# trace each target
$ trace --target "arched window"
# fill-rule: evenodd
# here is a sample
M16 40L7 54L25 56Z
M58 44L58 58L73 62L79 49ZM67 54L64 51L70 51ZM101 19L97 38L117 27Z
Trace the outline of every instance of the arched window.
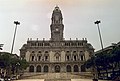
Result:
M32 64L29 68L29 72L34 72L34 66Z
M56 56L56 61L59 61L59 56Z
M60 61L60 55L61 54L57 53L53 56L55 57L55 61Z
M79 72L79 70L78 65L74 65L74 72Z
M48 66L46 64L44 67L44 72L48 72Z
M84 65L81 65L81 72L85 72L86 70Z
M67 65L66 70L67 72L71 72L71 66L69 65Z
M41 66L39 64L36 69L36 72L41 72Z
M57 65L55 67L55 72L60 72L60 67L61 66Z

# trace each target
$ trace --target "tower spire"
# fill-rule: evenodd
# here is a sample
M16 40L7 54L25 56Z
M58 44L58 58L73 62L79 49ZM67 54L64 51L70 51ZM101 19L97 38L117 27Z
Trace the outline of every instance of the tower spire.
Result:
M52 21L50 26L51 28L51 39L55 41L57 41L60 40L58 41L63 40L63 29L64 31L63 19L62 14L60 8L56 5L53 11L51 21Z
M56 4L56 7L58 7L58 4Z

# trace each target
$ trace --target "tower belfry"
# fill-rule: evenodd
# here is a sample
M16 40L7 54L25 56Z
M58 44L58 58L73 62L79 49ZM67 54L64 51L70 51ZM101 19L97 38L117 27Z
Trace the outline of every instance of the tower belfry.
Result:
M51 30L51 40L54 41L62 41L63 39L63 29L64 31L63 19L61 11L57 5L53 11L51 21L52 21L50 26Z

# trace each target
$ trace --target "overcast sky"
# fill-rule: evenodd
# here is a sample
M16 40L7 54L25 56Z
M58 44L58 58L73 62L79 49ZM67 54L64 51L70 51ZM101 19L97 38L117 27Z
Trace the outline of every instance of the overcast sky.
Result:
M10 52L13 36L15 26L14 21L16 20L20 21L20 25L18 26L15 43L14 49L13 53L17 53L19 56L19 49L23 46L21 45L25 44L28 38L31 38L35 40L38 38L42 40L44 37L47 41L50 37L50 33L51 15L54 8L57 4L60 7L61 11L62 11L65 28L64 33L64 38L66 39L70 39L70 38L74 39L79 38L77 39L87 38L88 42L92 44L95 49L96 50L97 50L101 49L100 44L97 27L94 23L97 20L101 20L100 28L101 30L103 40L104 48L112 44L110 43L116 43L120 41L120 0L0 0L0 43L4 44L3 48L3 52L4 51Z

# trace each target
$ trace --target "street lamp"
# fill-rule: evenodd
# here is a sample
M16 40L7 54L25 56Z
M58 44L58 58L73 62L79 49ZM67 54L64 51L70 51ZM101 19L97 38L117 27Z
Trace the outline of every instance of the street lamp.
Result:
M15 26L16 25L14 33L13 41L12 44L11 53L12 55L14 44L16 34L17 26L18 25L20 25L20 22L16 21L14 21Z
M4 44L0 44L0 50L4 50L2 48Z
M103 52L103 45L102 38L99 26L99 23L101 23L101 21L97 21L93 23L97 24L99 36L100 37L100 41L102 50Z
M99 26L99 24L102 22L97 20L98 21L94 22L94 24L97 24L99 36L101 45L102 50L101 51L102 55L103 53L103 45L102 38ZM94 61L94 68L95 66L95 59ZM94 81L99 81L97 79ZM94 54L94 56L95 56L95 55ZM95 77L95 74L94 75ZM98 75L98 77L99 77L99 76Z

